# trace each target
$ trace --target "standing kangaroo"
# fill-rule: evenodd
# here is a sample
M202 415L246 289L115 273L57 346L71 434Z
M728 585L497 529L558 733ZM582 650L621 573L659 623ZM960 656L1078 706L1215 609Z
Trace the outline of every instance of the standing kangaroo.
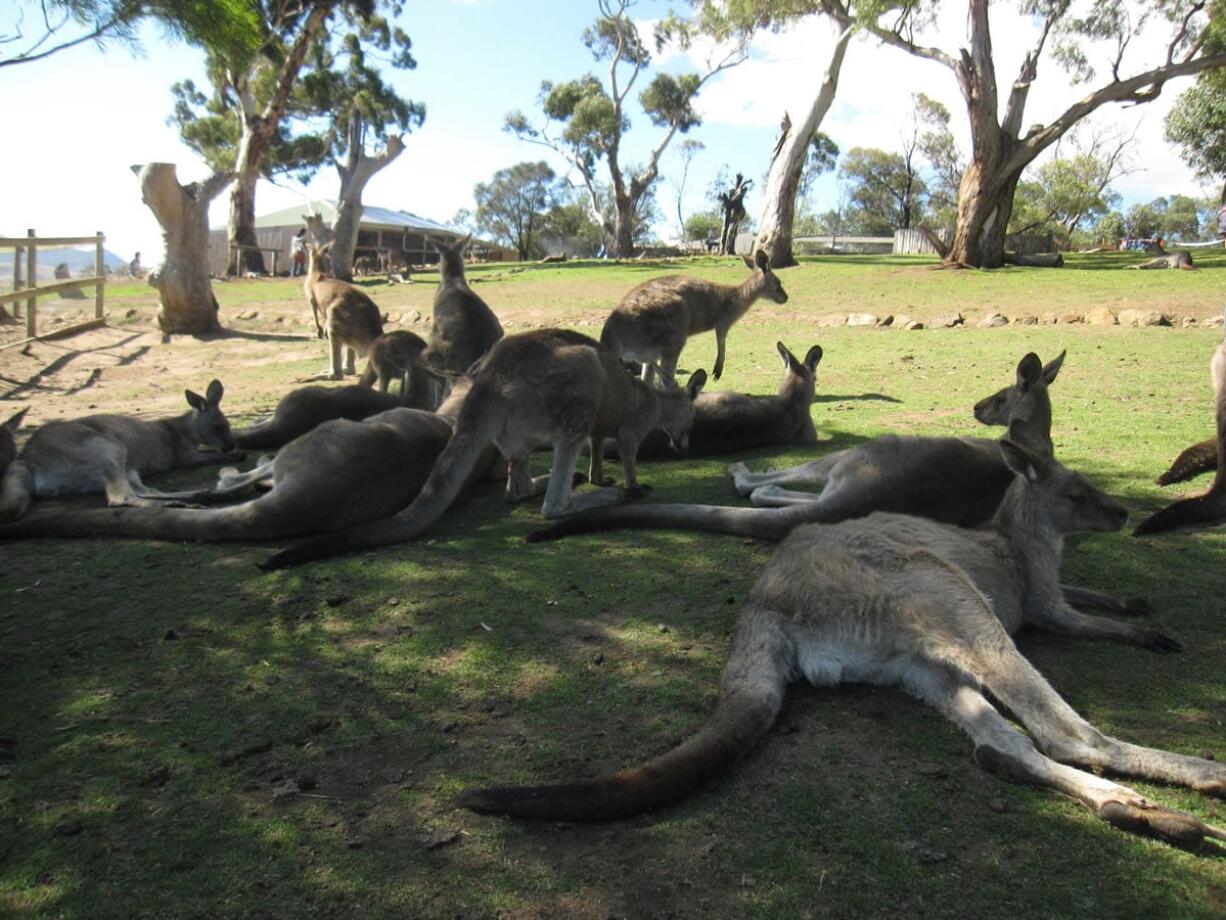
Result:
M780 305L788 300L781 283L771 270L767 255L759 250L752 261L745 260L752 273L741 285L726 285L688 276L674 275L653 279L637 286L624 297L605 322L600 337L602 343L622 359L643 362L643 379L651 380L653 362L670 375L675 374L679 356L689 336L712 330L716 331L717 355L712 375L715 380L720 379L724 365L727 333L757 299L764 297Z
M776 396L758 396L728 391L702 392L694 402L694 422L690 431L687 457L731 453L772 445L816 443L816 433L811 414L815 388L815 370L824 353L819 345L812 346L800 362L781 341L775 345L783 361L785 373ZM654 430L640 446L637 454L640 459L678 455L677 450L662 431ZM605 459L617 459L616 442L605 440L604 452Z
M199 494L195 491L168 493L146 488L140 476L184 466L218 462L226 457L215 452L201 452L197 445L204 444L228 454L236 448L229 425L219 406L224 390L219 380L212 380L203 397L190 390L184 392L191 411L181 416L148 421L120 415L94 415L74 420L49 422L37 430L5 472L0 489L0 521L14 521L27 511L33 497L105 491L109 505L143 505L162 500L184 500Z
M327 532L382 518L400 511L417 495L452 434L452 425L463 399L464 381L460 381L438 413L396 407L360 421L328 420L287 444L272 461L223 485L222 491L271 476L273 489L253 500L223 508L185 509L154 507L36 512L15 523L0 526L0 540L33 537L135 537L176 541L215 542L262 540ZM484 474L492 463L502 465L492 447L474 469L477 475Z
M693 418L692 402L705 381L705 371L696 371L685 390L673 385L660 391L631 376L614 355L590 338L572 331L548 328L502 338L476 367L473 383L456 420L455 432L417 498L407 509L392 518L286 550L268 560L262 567L272 569L418 538L446 513L485 448L493 443L508 460L507 498L514 502L545 491L542 513L549 519L621 501L641 493L635 462L637 444L654 427L662 427L679 443L684 444ZM602 488L590 493L572 494L575 464L584 443L610 435L619 439L625 472L625 489ZM550 475L532 478L528 470L531 451L552 443L553 459ZM592 456L591 481L602 483L599 449Z
M1141 263L1126 267L1135 270L1158 269L1172 269L1195 270L1191 254L1186 251L1175 251Z
M304 291L312 308L318 337L324 337L326 331L331 348L330 379L341 380L345 373L356 374L356 358L367 353L372 343L382 334L383 317L374 301L359 287L327 276L323 269L323 258L336 241L332 240L320 246L307 243L308 267L304 282ZM342 368L342 351L346 352Z
M424 409L434 409L439 403L436 394L440 387L437 375L431 372L423 362L423 354L427 347L425 340L409 330L393 330L382 335L371 345L367 366L360 380L362 387L374 387L377 381L380 392L388 393L391 381L398 380L401 386L401 404Z
M1010 637L1024 624L1064 634L1115 638L1160 649L1172 644L1161 634L1075 611L1062 602L1057 581L1064 535L1078 531L1113 532L1125 525L1126 508L1050 457L1045 439L1029 437L1022 422L997 447L1015 478L994 516L991 531L972 531L909 516L882 513L834 525L809 525L791 532L769 560L740 616L714 714L696 734L671 751L644 764L594 779L550 786L477 788L461 795L460 804L480 812L552 820L608 820L660 808L693 793L749 751L776 721L788 684L803 678L820 687L856 682L899 687L936 708L971 736L978 765L1009 780L1047 786L1074 797L1117 828L1156 835L1181 846L1194 847L1206 836L1226 841L1226 831L1147 800L1139 793L1079 767L1183 785L1206 794L1226 797L1226 764L1139 746L1106 736L1080 717L1020 653ZM1010 710L1028 734L1016 729L987 698L988 693Z
M471 288L466 281L462 251L472 237L466 237L454 246L436 242L432 244L439 254L440 281L434 297L430 345L424 355L424 360L428 365L453 374L463 374L495 344L504 334L501 324L486 303Z
M1211 358L1210 371L1215 393L1215 412L1217 432L1214 456L1216 463L1216 476L1209 490L1202 495L1178 501L1160 510L1141 523L1134 531L1135 535L1153 534L1191 525L1206 527L1226 523L1226 337ZM1180 455L1181 459L1203 445L1196 445Z

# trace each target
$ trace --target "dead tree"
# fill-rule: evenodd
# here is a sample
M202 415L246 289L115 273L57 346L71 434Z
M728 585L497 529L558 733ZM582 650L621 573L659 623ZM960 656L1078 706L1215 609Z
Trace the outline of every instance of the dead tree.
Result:
M735 254L735 241L739 224L745 217L744 196L752 185L752 180L745 179L741 173L736 173L734 187L730 190L719 194L723 215L723 223L721 233L720 253L724 255Z

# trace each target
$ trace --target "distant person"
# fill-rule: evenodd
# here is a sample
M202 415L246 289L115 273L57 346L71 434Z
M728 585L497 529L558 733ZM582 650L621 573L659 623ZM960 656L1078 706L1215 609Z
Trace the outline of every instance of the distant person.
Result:
M291 264L290 277L296 277L301 275L305 272L306 258L306 229L301 227L292 239L290 248Z
M137 251L128 266L129 275L133 277L138 277L141 273L141 255L139 251Z
M1217 226L1218 236L1226 242L1226 202L1223 202L1218 214L1218 222Z

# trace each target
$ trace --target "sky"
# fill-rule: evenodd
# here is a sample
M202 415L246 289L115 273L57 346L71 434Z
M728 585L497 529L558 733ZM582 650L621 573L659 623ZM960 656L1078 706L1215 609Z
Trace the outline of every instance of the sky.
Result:
M48 236L107 234L107 248L126 258L140 250L145 266L156 265L162 250L160 227L142 202L132 165L153 161L174 162L184 183L204 177L208 170L166 121L172 107L170 85L186 77L204 83L202 51L168 39L155 24L141 28L141 51L83 45L38 62L0 68L0 87L8 124L23 128L4 143L5 183L0 195L0 235L24 235L28 227ZM546 159L563 175L566 164L545 148L520 141L502 130L504 115L517 108L534 117L540 82L606 73L579 40L597 13L593 0L441 0L434 3L408 3L399 23L412 37L418 68L392 77L401 94L426 104L426 122L406 139L406 151L367 185L364 203L409 211L444 223L473 203L473 186L518 161ZM755 217L762 206L760 192L783 111L799 121L821 81L834 39L830 25L813 17L782 32L758 35L749 61L712 79L695 102L703 123L687 134L705 146L693 161L681 206L685 214L706 208L705 192L722 165L756 180L745 205ZM821 127L844 151L857 146L897 150L912 121L911 93L922 92L946 104L964 153L969 139L961 97L949 69L859 37L848 50L834 104ZM1132 172L1113 184L1127 205L1177 193L1202 196L1207 193L1163 138L1163 117L1192 78L1170 80L1159 99L1144 106L1104 106L1094 123L1136 133ZM992 5L993 40L1002 98L1036 33L1034 25L1004 2ZM1026 124L1049 121L1088 91L1072 83L1052 60L1044 58L1027 107ZM259 183L257 215L336 195L339 185L334 168L325 165L306 188L290 179ZM676 236L677 137L662 159L658 201L667 219L656 230L664 240ZM953 50L966 44L965 5L947 0L927 43ZM643 161L661 135L635 107L623 162ZM673 72L701 69L704 48L684 54L666 49L652 65ZM35 5L21 0L0 13L0 33L13 34L16 16L26 15L22 30L31 32ZM818 212L835 207L839 192L836 178L827 174L810 195ZM678 3L638 0L631 13L646 28ZM1155 35L1131 47L1137 61L1154 61L1162 36ZM212 205L211 225L224 225L228 196L224 192ZM1105 51L1091 51L1092 62L1105 64Z

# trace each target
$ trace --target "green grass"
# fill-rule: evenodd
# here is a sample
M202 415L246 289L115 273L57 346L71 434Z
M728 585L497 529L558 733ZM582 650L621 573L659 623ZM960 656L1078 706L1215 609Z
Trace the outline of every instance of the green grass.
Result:
M0 914L43 916L647 916L1216 917L1226 906L1224 850L1201 857L1115 831L1054 792L1005 784L974 766L968 740L935 712L890 689L792 690L777 729L727 778L679 806L635 821L572 828L476 817L449 804L456 791L476 783L554 780L615 768L658 753L698 726L711 709L734 618L771 546L715 536L632 531L529 547L520 538L539 521L535 507L507 507L492 489L466 501L424 541L270 576L254 569L272 547L170 545L139 541L33 541L5 546L0 591L0 737L15 740L16 760L0 764ZM1010 381L1021 354L1070 352L1053 392L1056 452L1143 515L1205 483L1160 490L1151 482L1179 449L1213 431L1206 367L1221 330L1040 326L910 332L820 327L835 312L1051 312L1137 305L1207 318L1226 301L1226 260L1197 254L1202 273L1098 271L1107 257L1077 257L1064 271L930 272L920 259L815 260L783 275L790 303L755 307L730 335L726 387L769 393L780 378L774 342L825 348L813 414L826 449L889 431L978 435L970 404ZM1137 540L1121 533L1074 539L1066 555L1068 581L1152 599L1162 627L1185 643L1184 654L1166 657L1111 644L1024 633L1020 646L1068 700L1100 728L1128 740L1190 753L1226 752L1226 626L1221 615L1226 536L1213 532ZM514 323L598 324L617 292L676 265L475 267L481 294ZM735 501L720 459L641 465L656 500ZM252 307L301 314L299 289L289 281L217 285L226 315ZM266 363L234 368L226 387L270 402L302 368L278 363L275 343ZM1140 785L1154 799L1224 825L1222 804L1182 790ZM429 308L430 283L374 290L385 309ZM803 448L750 453L750 466L794 464L814 454ZM682 367L710 366L715 344L708 334L686 348ZM686 269L732 281L743 270L706 258ZM200 347L211 365L226 367L226 340Z

